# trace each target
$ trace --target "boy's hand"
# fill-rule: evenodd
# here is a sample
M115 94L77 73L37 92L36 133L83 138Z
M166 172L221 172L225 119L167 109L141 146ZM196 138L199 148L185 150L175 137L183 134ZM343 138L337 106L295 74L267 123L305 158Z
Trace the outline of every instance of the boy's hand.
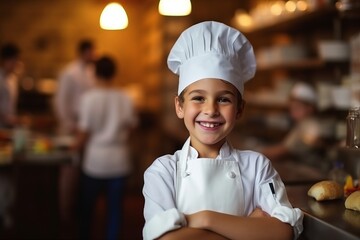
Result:
M210 219L211 211L205 211L207 210L198 212L188 215L186 215L187 225L188 227L193 228L206 229L207 227L207 225Z
M261 211L263 210L259 208L255 208L253 212L248 216L251 217L270 217L270 215L264 211Z

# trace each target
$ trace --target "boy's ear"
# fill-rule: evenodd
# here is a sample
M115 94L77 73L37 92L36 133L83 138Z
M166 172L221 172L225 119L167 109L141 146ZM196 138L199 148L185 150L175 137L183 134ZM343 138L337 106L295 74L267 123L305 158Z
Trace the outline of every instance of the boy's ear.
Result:
M241 117L245 107L246 101L244 100L242 100L239 107L238 108L236 116L236 119L239 119Z
M175 107L176 113L178 117L178 118L183 119L184 117L183 109L182 107L182 103L180 101L178 96L176 97L175 98Z

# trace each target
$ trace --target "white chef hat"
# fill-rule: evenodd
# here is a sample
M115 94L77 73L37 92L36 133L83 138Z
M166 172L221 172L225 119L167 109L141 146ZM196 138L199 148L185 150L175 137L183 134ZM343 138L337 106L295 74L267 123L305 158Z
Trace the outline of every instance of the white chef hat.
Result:
M291 97L299 100L307 102L312 104L316 104L317 102L317 93L314 88L310 85L306 83L302 82L299 82L295 83L291 91Z
M167 63L170 70L179 76L178 94L180 94L187 86L196 81L206 78L217 78L228 82L234 85L243 96L244 88L244 83L249 80L255 75L256 67L256 62L252 46L243 34L237 30L222 23L211 21L205 21L192 26L184 31L180 36L172 48L169 54Z

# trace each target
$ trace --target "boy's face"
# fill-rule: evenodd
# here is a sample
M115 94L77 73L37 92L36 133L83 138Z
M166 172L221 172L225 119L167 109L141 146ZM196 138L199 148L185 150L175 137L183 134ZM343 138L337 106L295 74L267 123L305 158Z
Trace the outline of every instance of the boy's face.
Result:
M243 101L239 102L239 93L233 85L218 79L203 79L190 84L183 93L183 103L178 96L175 100L176 113L179 118L184 119L184 122L190 134L192 146L199 151L200 155L201 155L201 149L212 147L219 150L225 141L227 136L233 128L237 119L240 117L243 110L244 103ZM210 156L200 156L203 157L208 157Z

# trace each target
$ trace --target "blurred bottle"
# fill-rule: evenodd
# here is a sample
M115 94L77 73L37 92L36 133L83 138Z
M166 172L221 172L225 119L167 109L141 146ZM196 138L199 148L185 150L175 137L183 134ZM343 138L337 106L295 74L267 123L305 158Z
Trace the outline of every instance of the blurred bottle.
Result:
M360 148L360 108L358 107L354 107L349 110L348 115L346 120L347 122L347 129L346 142L346 146L350 148Z
M13 145L14 153L17 154L23 154L26 152L29 135L30 134L28 128L24 126L17 126L13 131Z

